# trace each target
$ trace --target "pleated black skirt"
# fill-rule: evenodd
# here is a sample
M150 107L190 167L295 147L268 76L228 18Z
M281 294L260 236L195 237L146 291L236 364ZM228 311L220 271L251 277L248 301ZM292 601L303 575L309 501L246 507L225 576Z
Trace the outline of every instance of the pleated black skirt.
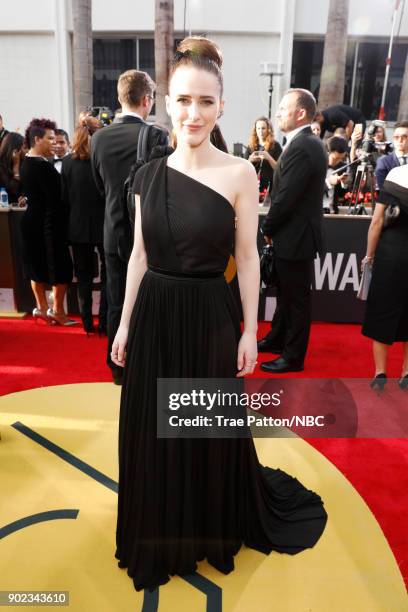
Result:
M131 320L122 394L119 433L119 488L116 557L132 578L136 589L152 589L167 582L170 576L190 574L196 570L197 561L205 559L221 572L228 573L234 569L233 558L243 543L265 554L273 550L294 554L314 545L324 530L327 517L320 497L280 470L263 467L259 464L252 439L158 439L156 432L156 378L161 377L235 377L238 339L240 335L238 314L233 297L224 278L177 278L148 270L143 278Z

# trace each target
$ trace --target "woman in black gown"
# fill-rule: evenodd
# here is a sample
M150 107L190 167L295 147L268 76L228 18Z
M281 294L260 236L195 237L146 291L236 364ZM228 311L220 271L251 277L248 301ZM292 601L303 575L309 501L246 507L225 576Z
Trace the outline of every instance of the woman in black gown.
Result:
M373 352L375 364L375 377L371 383L372 388L380 390L384 388L387 380L386 372L388 351L390 344L400 341L404 343L404 356L399 384L402 389L408 389L408 165L393 168L389 173L380 192L368 233L367 254L362 263L366 265L372 265L372 278L368 295L362 333L373 340ZM399 208L399 214L393 223L384 229L385 210L387 206Z
M119 489L116 556L120 567L126 567L137 589L152 589L169 581L169 575L194 573L198 561L204 559L226 574L234 569L233 558L243 543L267 554L272 550L294 554L314 545L324 530L327 517L320 497L283 472L260 466L252 439L165 439L157 437L156 408L156 378L236 378L253 372L255 366L259 262L256 244L257 222L257 178L251 163L216 150L210 143L210 133L223 107L222 94L221 56L217 47L210 41L192 37L181 42L172 69L167 107L177 136L177 150L169 156L150 161L137 172L135 179L136 208L135 241L128 268L126 295L121 322L111 352L115 364L125 365L119 429ZM234 244L244 316L244 330L241 335L237 306L223 275Z
M23 256L25 272L30 280L36 303L33 313L34 317L65 326L75 325L76 322L68 318L64 310L64 299L68 284L72 279L72 265L67 242L67 220L61 201L61 186L60 175L46 159L54 155L56 123L46 119L33 119L26 131L26 140L29 150L21 167L21 181L24 194L27 198L27 209L24 213L21 222L21 228L23 243ZM53 286L53 308L49 309L45 291L47 283Z

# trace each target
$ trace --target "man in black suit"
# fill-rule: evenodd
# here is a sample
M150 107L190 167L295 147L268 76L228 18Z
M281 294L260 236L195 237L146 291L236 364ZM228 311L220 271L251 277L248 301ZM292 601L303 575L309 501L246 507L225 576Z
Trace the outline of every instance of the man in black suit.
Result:
M70 143L68 133L63 129L56 129L55 132L55 152L54 157L49 159L50 162L53 163L55 169L61 174L62 168L62 161L65 157L69 155L70 151Z
M96 132L92 139L92 151L91 155L94 178L99 189L106 199L104 226L104 244L107 279L108 323L108 351L107 362L112 371L113 379L116 384L121 384L123 369L116 366L111 360L110 355L112 343L119 325L125 293L127 265L132 245L129 219L123 209L123 193L124 183L129 174L130 168L135 161L140 130L150 113L154 102L155 84L147 73L135 70L128 70L118 78L118 97L122 110L121 116L116 119L114 123ZM148 154L155 145L167 145L167 135L160 129L151 126L148 138Z
M406 165L408 162L408 121L402 121L395 124L393 136L394 147L394 151L386 155L379 157L375 168L375 172L377 187L380 191L383 189L384 182L390 170L401 165Z
M281 357L261 364L261 369L266 372L277 373L302 370L308 343L311 320L311 287L313 259L322 246L322 205L327 167L327 155L321 141L312 133L310 125L316 112L316 102L311 92L301 89L290 89L283 97L276 115L280 130L286 134L286 144L275 171L271 199L271 206L264 223L263 230L266 241L274 244L278 282L277 307L272 323L272 331L258 343L258 351L281 353Z

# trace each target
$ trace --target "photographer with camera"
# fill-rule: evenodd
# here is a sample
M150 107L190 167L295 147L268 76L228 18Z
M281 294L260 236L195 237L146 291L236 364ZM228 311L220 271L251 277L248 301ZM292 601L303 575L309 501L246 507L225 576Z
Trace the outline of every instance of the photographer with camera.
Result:
M384 126L382 121L376 120L368 127L366 134L363 133L362 124L357 124L354 128L351 138L350 161L353 162L359 158L363 153L371 153L371 161L374 167L380 157L392 151L392 143L386 140L386 135ZM364 138L364 142L368 142L369 146L364 147L365 151L363 151L363 136Z
M345 138L334 136L327 140L328 160L328 167L326 175L325 188L323 199L323 213L328 214L333 213L338 214L339 210L338 205L338 201L346 192L349 186L351 176L346 170L341 171L346 161L348 150L348 146ZM339 170L341 173L335 172Z
M406 164L408 160L408 121L403 121L395 124L393 136L394 151L379 158L376 166L375 173L377 183L377 187L380 191L383 188L384 182L390 170L396 167L401 166Z

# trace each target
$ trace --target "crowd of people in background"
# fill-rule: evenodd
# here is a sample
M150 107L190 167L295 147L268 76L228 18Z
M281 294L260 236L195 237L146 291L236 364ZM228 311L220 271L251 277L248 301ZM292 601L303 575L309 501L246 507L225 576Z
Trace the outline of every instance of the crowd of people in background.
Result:
M21 224L24 268L31 285L36 304L32 316L58 325L71 326L77 324L65 313L64 302L68 286L76 274L78 303L84 330L88 333L108 334L108 362L115 382L121 383L122 370L111 361L110 351L120 318L124 295L127 263L131 246L129 234L123 223L123 185L135 160L135 146L141 126L146 122L154 102L155 84L146 73L131 70L121 75L118 84L118 97L121 107L116 112L109 128L89 111L79 114L72 141L67 132L48 119L32 119L24 135L6 130L0 115L0 187L7 192L9 202L25 209ZM313 135L323 141L327 157L327 170L322 205L324 214L338 214L340 205L352 188L358 163L368 160L375 173L376 190L382 190L388 173L393 169L408 164L408 121L395 123L391 141L387 140L385 125L377 121L370 137L372 143L369 158L365 146L367 121L360 110L342 103L316 112L309 124ZM254 120L244 155L253 165L258 177L260 203L268 202L278 162L286 146L285 136L280 144L277 140L272 122L264 115ZM176 137L160 127L153 126L148 139L149 153L158 145L177 147ZM100 275L100 298L98 324L94 325L92 294L94 278ZM227 153L228 147L217 123L211 135L212 145ZM370 186L363 183L362 188L368 190Z

